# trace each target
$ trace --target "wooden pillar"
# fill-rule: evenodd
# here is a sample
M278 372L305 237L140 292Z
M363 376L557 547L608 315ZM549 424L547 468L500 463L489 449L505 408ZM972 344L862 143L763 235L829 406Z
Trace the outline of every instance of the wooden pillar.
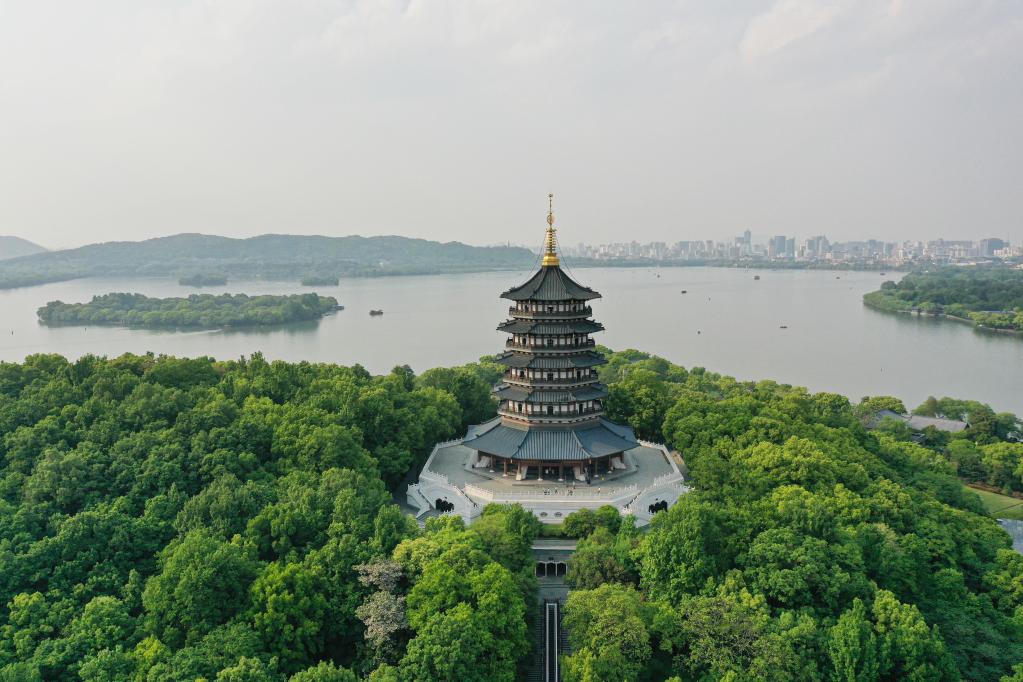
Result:
M503 476L507 478L508 472L508 461L506 458L502 458L503 468Z

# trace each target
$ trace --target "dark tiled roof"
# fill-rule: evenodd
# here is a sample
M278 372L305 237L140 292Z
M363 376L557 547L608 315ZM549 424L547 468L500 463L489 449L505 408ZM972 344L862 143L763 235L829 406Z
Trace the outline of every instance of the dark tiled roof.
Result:
M566 369L591 367L606 364L606 360L601 356L591 350L575 355L561 355L548 357L540 356L531 353L513 352L506 352L496 357L497 362L513 368L548 369Z
M508 290L501 294L502 298L518 301L530 300L543 301L555 301L588 300L600 298L600 294L592 289L580 285L574 281L557 266L543 267L522 285Z
M487 423L471 427L463 445L485 453L512 459L552 461L579 460L616 454L639 446L631 430L601 419L594 425L572 429L526 429L502 423L499 417Z
M530 393L529 389L513 385L505 384L499 384L494 389L494 394L500 399L516 401L524 401L529 398Z
M876 428L884 419L889 418L902 421L915 431L920 431L933 426L936 430L954 433L963 431L969 426L968 422L943 418L929 417L912 414L900 414L894 411L885 409L875 413L867 423L867 428Z
M587 333L602 331L604 328L602 324L589 320L583 320L567 322L556 322L525 320L509 320L498 326L498 330L511 333L556 334Z
M594 382L594 384L580 387L560 390L552 390L548 388L536 388L532 389L510 384L499 384L494 391L495 395L502 400L536 403L555 403L576 402L603 398L607 397L607 391L605 385Z
M928 417L919 415L907 415L906 422L912 430L922 430L933 426L936 430L955 433L960 432L968 428L969 424L964 421L941 418Z

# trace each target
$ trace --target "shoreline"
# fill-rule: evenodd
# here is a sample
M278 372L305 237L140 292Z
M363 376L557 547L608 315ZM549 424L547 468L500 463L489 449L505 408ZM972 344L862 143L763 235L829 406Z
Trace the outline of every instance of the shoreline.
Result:
M702 267L735 270L799 271L804 272L851 272L904 273L910 270L902 268L864 267L835 265L807 266L749 262L677 261L611 261L605 262L588 260L574 263L569 259L565 259L568 266L583 269L611 268L622 269L660 268L691 268ZM10 291L80 280L115 278L153 280L176 280L180 286L195 289L229 286L233 281L246 282L291 283L301 286L328 286L324 285L303 285L300 278L283 277L279 278L242 275L229 276L226 285L189 285L180 283L181 275L173 273L159 274L119 273L79 274L56 277L42 281L5 285L0 282L0 291ZM434 271L389 272L385 271L360 272L338 275L338 280L425 276L437 276L502 272L519 272L528 269L528 264L521 267L491 267Z
M863 301L863 305L873 310L884 313L901 314L919 317L928 317L938 319L945 319L970 325L973 329L988 332L999 333L1019 337L1023 337L1023 331L1011 329L1004 329L987 326L978 323L973 319L961 317L945 313L924 312L919 310L909 309L899 309L893 310L874 304L867 300L865 295Z

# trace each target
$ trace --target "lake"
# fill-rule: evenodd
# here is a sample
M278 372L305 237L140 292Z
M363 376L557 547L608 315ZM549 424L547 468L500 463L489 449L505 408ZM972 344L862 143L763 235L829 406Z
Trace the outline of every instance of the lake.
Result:
M865 395L896 394L912 409L930 395L977 399L1001 411L1023 412L1023 338L978 330L952 321L881 313L862 306L861 294L876 289L882 280L878 273L692 267L688 268L596 268L575 270L576 279L604 294L594 305L595 318L608 328L596 340L615 349L635 348L657 354L687 367L700 366L741 379L768 379L842 393L856 400ZM166 279L86 279L0 292L0 360L21 361L27 354L49 352L75 358L88 353L113 356L126 352L233 358L259 351L271 359L359 363L378 374L397 364L410 364L416 371L465 363L501 350L506 336L494 329L507 315L508 302L498 298L500 292L528 278L526 271L427 276L343 279L337 287L302 287L294 283L236 282L200 290L206 293L282 294L313 291L336 297L347 309L315 322L270 329L190 332L157 331L103 327L48 328L37 323L36 309L54 298L69 302L88 301L95 293L136 292L152 296L183 296L196 291ZM369 317L368 311L382 308L383 316Z

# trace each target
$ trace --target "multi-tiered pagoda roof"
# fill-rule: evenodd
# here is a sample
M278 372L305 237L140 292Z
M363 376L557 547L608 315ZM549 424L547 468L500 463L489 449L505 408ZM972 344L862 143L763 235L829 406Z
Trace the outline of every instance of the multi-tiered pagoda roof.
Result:
M604 419L603 399L607 397L606 387L598 381L596 367L606 362L596 351L590 335L605 328L593 320L589 301L600 298L599 293L574 281L560 266L552 214L548 214L547 238L541 268L523 284L504 292L501 296L514 302L509 311L510 318L497 327L510 335L505 351L496 359L507 368L502 382L494 388L500 402L497 419L471 428L464 445L492 458L526 467L532 463L540 467L552 462L573 467L578 479L581 472L597 474L621 465L621 454L638 446L632 430Z

